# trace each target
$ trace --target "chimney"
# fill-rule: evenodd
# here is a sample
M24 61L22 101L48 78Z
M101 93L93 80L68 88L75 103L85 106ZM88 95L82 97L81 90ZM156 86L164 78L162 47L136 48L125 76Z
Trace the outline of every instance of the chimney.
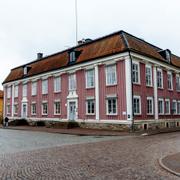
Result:
M37 53L37 58L38 60L43 58L43 53Z

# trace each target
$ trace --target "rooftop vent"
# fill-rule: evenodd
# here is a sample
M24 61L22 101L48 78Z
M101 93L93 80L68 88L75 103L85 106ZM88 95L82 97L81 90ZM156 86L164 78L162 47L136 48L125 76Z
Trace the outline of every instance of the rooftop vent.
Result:
M83 39L78 41L78 45L79 45L90 42L93 40L89 38L85 39L83 37Z
M43 53L37 53L37 58L38 60L43 58Z
M171 51L168 49L164 50L159 51L159 53L169 64L171 61Z

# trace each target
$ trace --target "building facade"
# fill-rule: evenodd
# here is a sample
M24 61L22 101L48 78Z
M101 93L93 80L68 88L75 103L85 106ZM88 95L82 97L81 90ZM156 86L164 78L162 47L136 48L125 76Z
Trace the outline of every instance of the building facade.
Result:
M73 121L93 126L94 124L102 126L106 125L110 127L118 126L125 127L132 127L133 125L138 128L157 128L175 126L179 126L180 118L180 58L174 55L168 50L163 50L149 43L123 31L122 31L91 41L85 42L75 47L49 56L43 57L40 53L37 60L11 70L11 71L3 83L4 91L4 116L8 116L11 119L26 119L29 121L54 121L58 122Z

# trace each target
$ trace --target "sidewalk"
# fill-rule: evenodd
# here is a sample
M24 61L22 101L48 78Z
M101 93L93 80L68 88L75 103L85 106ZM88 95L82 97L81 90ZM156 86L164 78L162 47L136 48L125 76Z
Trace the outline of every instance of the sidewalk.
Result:
M137 135L135 133L123 132L114 131L106 130L102 130L88 129L76 128L68 129L52 128L42 127L22 126L10 126L6 129L21 130L38 131L52 133L68 134L72 135L87 136L133 136Z
M180 153L178 153L176 154L167 156L159 160L160 165L165 169L175 175L180 177Z

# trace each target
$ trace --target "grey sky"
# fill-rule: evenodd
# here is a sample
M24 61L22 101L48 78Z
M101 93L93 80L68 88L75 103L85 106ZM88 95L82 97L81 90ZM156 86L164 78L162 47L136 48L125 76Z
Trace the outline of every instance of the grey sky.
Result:
M74 0L0 0L0 73L0 82L2 82L8 74L12 68L36 59L36 52L42 52L47 55L60 51L70 46L75 45L75 23ZM180 55L180 1L178 0L78 0L79 33L79 39L86 38L97 38L119 30L124 30L130 33L154 44L162 48L168 48L177 55Z

